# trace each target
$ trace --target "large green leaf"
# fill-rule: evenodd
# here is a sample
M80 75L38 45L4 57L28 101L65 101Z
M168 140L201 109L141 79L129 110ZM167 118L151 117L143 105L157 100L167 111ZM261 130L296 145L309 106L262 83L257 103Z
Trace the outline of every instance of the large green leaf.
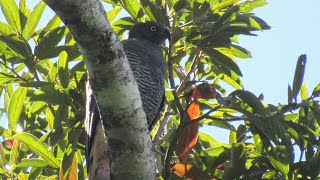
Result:
M36 154L43 158L50 166L54 168L58 168L60 164L58 160L55 157L53 153L54 152L50 150L49 146L42 142L40 142L38 138L31 134L26 132L21 132L16 134L11 138L13 139L17 139L24 143L25 144Z
M234 61L227 56L223 54L217 50L215 49L201 48L209 57L210 55L210 60L211 60L216 64L224 67L235 72L236 73L240 76L242 76L242 74L239 67L238 66Z
M199 139L202 143L202 144L204 147L205 148L215 147L218 142L219 141L217 141L211 136L203 132L200 132L198 133Z
M38 24L45 8L46 6L46 4L42 1L40 1L35 7L33 11L31 13L26 24L24 30L23 28L22 36L27 40L29 40L31 36L34 32L34 31Z
M55 52L55 57L60 54L65 47L63 47L57 50L58 51L57 53L56 50L55 49L58 44L67 33L66 27L59 27L50 31L43 36L44 37L39 38L39 43L35 48L35 55L40 59L50 58L53 57L49 55L54 54L51 52ZM60 47L62 46L57 46Z
M14 55L21 59L25 59L31 57L32 55L32 51L30 45L24 41L18 36L16 34L12 34L8 35L9 34L1 35L0 33L0 41L4 42L8 48L10 48ZM27 59L28 61L26 64L29 68L31 66L29 61L30 61L31 60ZM3 28L2 30L4 30Z
M135 19L141 20L142 16L143 16L143 12L142 8L140 4L137 0L121 0L119 1L125 10Z
M304 75L306 64L307 57L304 53L303 55L300 55L297 62L294 78L293 85L293 90L292 88L293 93L293 97L296 102L297 100L297 95L298 95L302 85L303 81Z
M27 158L23 158L19 164L15 166L18 167L23 167L21 168L30 167L47 167L49 165L48 162L42 159L30 158L32 159Z
M275 147L268 151L267 150L268 157L272 165L279 171L284 175L287 175L289 172L290 168L289 163L290 163L290 159L287 152L286 146L280 145L279 145Z
M25 26L30 15L30 10L27 6L26 0L20 0L19 3L20 19L21 24L21 28L24 29Z
M258 98L252 93L248 91L242 90L236 90L229 95L231 96L235 96L239 97L239 98L250 106L254 111L254 112L258 113L263 116L266 116L266 111L264 106Z
M229 162L226 164L225 171L225 178L228 179L233 179L239 176L244 173L245 169L246 159L246 152L245 145L242 143L234 143L232 144L231 153L231 162Z
M64 51L62 51L59 56L57 64L58 68L58 73L60 81L61 84L63 88L67 88L69 83L69 79L68 62L68 54Z
M313 96L319 96L320 92L320 82L314 89L312 93Z
M13 0L0 0L0 3L2 11L7 21L13 28L19 32L21 32L21 28L20 19L19 10L17 5L15 1Z
M21 87L16 90L15 90L10 98L8 110L8 114L9 126L11 130L16 130L19 118L23 107L27 92L27 88L23 87Z
M3 35L7 35L7 36L12 34L16 34L14 30L7 24L0 21L0 34Z
M155 21L160 22L168 26L170 25L165 11L161 6L156 4L149 0L140 0L141 5L148 16L149 17L151 21Z
M43 101L48 103L57 104L67 104L68 100L68 95L60 89L61 88L57 85L50 84L42 87L34 92L35 93L29 96L31 97L30 100L33 101Z
M242 3L239 4L240 8L240 11L246 13L248 13L255 9L255 8L263 6L267 4L267 1L265 0L256 0L252 1L246 1Z
M107 12L107 15L109 22L112 22L122 10L122 8L121 7L117 7Z
M18 140L14 140L11 150L10 155L10 165L14 166L14 164L15 166L18 159L19 154L19 150L20 142Z

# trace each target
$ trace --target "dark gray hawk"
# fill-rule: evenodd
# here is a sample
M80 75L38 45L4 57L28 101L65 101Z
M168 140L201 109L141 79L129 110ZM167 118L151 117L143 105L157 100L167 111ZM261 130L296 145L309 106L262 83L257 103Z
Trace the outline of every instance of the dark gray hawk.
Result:
M129 39L122 41L125 52L134 76L137 82L140 94L148 125L150 131L155 122L155 118L162 107L164 95L164 82L165 60L163 55L161 46L165 41L165 40L170 38L170 30L165 26L155 22L147 22L143 23L138 23L131 28L129 32ZM85 123L86 133L86 159L88 168L89 178L90 180L97 179L106 179L110 173L107 147L105 143L105 139L103 129L95 101L88 83L87 92L86 117Z

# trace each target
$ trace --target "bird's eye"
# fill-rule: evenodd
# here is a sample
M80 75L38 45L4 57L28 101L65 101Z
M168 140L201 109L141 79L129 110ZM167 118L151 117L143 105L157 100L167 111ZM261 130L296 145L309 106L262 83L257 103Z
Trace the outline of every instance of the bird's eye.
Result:
M155 31L157 30L156 26L151 26L150 30L154 32Z

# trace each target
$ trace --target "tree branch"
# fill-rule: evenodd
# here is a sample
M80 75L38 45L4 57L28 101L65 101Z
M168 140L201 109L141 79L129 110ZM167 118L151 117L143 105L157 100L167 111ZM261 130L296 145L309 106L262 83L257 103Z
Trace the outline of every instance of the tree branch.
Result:
M70 30L78 44L81 52L84 58L85 64L88 72L89 82L96 100L100 114L107 143L110 159L111 175L112 179L155 179L155 170L154 155L152 151L151 139L148 133L145 114L142 107L139 91L120 41L113 31L108 21L101 3L99 0L65 0L61 1L51 0L44 0L56 13ZM103 177L106 179L111 177Z

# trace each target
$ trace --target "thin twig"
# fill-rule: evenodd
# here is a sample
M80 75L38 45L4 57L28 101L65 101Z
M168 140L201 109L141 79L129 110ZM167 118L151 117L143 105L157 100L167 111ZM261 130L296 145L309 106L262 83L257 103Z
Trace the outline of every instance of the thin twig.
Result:
M15 71L13 68L11 68L1 61L0 62L1 64L15 74L17 78L18 78L27 83L28 83L28 79L27 81L26 79L22 77L16 72Z

